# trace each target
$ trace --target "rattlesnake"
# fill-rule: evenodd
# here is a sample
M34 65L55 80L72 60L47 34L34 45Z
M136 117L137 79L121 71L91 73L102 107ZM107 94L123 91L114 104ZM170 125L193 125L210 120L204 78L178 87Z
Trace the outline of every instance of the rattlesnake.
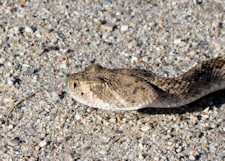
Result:
M89 106L106 110L135 110L147 107L165 108L169 108L181 106L188 104L208 94L216 91L225 89L225 57L219 57L205 61L198 65L192 68L184 74L180 76L171 78L158 76L152 72L141 69L108 69L96 64L89 66L83 71L70 75L68 81L68 91L73 98L79 102Z

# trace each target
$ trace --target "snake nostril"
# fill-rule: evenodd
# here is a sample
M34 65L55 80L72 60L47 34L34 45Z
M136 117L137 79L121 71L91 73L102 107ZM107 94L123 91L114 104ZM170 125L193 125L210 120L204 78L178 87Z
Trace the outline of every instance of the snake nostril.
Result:
M84 95L83 91L82 93L81 91L81 95Z

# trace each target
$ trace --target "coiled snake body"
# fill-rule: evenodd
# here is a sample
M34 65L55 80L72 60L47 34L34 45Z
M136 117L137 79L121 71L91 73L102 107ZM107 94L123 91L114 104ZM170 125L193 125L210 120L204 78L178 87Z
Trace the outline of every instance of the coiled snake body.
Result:
M68 89L71 96L79 102L92 107L108 110L135 110L147 107L165 108L169 108L181 106L188 104L210 93L220 90L225 89L225 57L219 57L204 62L194 67L181 76L170 78L157 76L152 72L140 69L107 69L95 64L88 67L83 71L70 75L68 82Z

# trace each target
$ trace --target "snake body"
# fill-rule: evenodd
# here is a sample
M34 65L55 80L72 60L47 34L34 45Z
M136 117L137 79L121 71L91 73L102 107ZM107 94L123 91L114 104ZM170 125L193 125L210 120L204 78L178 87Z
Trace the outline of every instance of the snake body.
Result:
M169 108L181 106L188 104L208 94L216 91L225 89L225 57L219 57L205 61L192 68L182 75L177 77L161 77L149 71L141 69L108 69L96 64L90 66L80 72L70 75L68 82L68 90L71 96L76 100L81 103L89 106L106 110L135 110L148 107L163 108Z

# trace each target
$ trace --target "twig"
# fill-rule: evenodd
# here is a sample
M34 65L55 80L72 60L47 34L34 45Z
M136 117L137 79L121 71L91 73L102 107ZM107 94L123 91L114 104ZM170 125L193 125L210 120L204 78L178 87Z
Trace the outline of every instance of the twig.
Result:
M15 108L24 101L34 96L36 93L32 93L26 97L22 99L14 105L11 107L10 108L7 113L6 120L6 124L7 126L8 122L9 117L13 110Z

